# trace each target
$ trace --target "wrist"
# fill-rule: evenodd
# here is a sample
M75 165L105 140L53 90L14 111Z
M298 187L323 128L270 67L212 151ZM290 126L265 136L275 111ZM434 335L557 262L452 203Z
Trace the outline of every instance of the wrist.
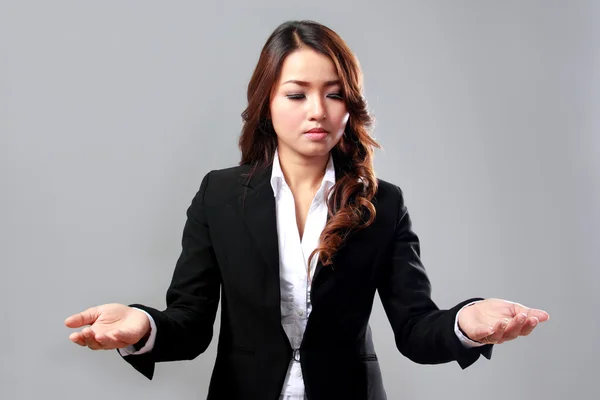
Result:
M136 308L132 308L135 312L140 313L143 323L143 327L142 331L144 332L142 336L133 346L137 352L144 347L151 335L152 327L148 315L142 310Z
M146 333L144 335L137 343L133 344L134 349L137 351L141 350L145 345L150 337L151 329L148 329Z
M461 327L465 324L461 324L461 320L465 321L464 320L465 314L466 313L470 312L469 308L473 306L477 302L472 302L474 303L468 304L462 308L459 312L456 323L458 329L462 335L469 340L470 340L477 343L482 343L477 340L474 339Z

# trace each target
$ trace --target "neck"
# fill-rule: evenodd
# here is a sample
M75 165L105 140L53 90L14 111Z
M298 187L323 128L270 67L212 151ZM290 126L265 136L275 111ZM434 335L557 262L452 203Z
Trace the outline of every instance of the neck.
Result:
M294 152L288 151L282 149L278 151L281 168L287 184L293 192L298 189L314 188L320 186L326 169L329 158L329 154L321 156L305 157Z

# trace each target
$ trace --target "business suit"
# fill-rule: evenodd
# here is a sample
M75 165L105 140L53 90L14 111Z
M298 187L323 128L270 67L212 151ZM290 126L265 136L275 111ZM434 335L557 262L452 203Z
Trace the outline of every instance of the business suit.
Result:
M150 353L124 358L151 380L155 362L192 359L206 350L212 338L214 320L220 297L222 313L217 355L207 399L277 399L292 355L292 349L281 325L278 254L275 207L272 188L269 184L270 168L259 170L249 181L245 176L250 170L248 165L207 173L189 209L182 242L183 248L167 293L167 309L162 312L140 304L131 305L147 311L157 323L156 341ZM312 285L312 312L308 320L300 352L303 375L308 399L315 400L336 398L381 400L386 398L368 323L375 293L378 291L395 336L399 351L415 362L431 364L456 360L464 368L476 361L480 354L491 358L491 346L466 349L453 332L455 316L459 309L473 299L466 300L449 310L440 311L430 298L429 281L420 261L418 239L411 229L411 223L399 188L380 179L378 193L373 201L377 212L375 222L367 228L350 234L334 259L334 267L317 264Z

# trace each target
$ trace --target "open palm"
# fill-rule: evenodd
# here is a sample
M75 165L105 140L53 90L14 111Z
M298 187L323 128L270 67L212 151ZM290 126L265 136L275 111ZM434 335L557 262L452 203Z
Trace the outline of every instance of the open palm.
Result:
M71 328L79 328L84 327L81 331L72 333L69 337L73 342L82 346L86 346L94 350L123 348L136 343L143 337L149 333L150 327L148 317L141 311L122 304L113 303L90 308L82 312L69 316L65 321L65 325Z
M458 322L460 327L470 339L487 344L500 344L510 340L513 340L520 336L526 336L530 334L540 322L546 322L549 318L549 314L542 310L529 308L517 303L499 299L487 299L476 303L461 310L458 317Z

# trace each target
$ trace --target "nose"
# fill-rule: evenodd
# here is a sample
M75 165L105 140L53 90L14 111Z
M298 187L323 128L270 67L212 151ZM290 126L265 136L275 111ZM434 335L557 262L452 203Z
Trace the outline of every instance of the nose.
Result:
M307 102L309 108L308 112L308 116L310 120L322 120L325 116L325 106L323 100L316 95L310 102Z

